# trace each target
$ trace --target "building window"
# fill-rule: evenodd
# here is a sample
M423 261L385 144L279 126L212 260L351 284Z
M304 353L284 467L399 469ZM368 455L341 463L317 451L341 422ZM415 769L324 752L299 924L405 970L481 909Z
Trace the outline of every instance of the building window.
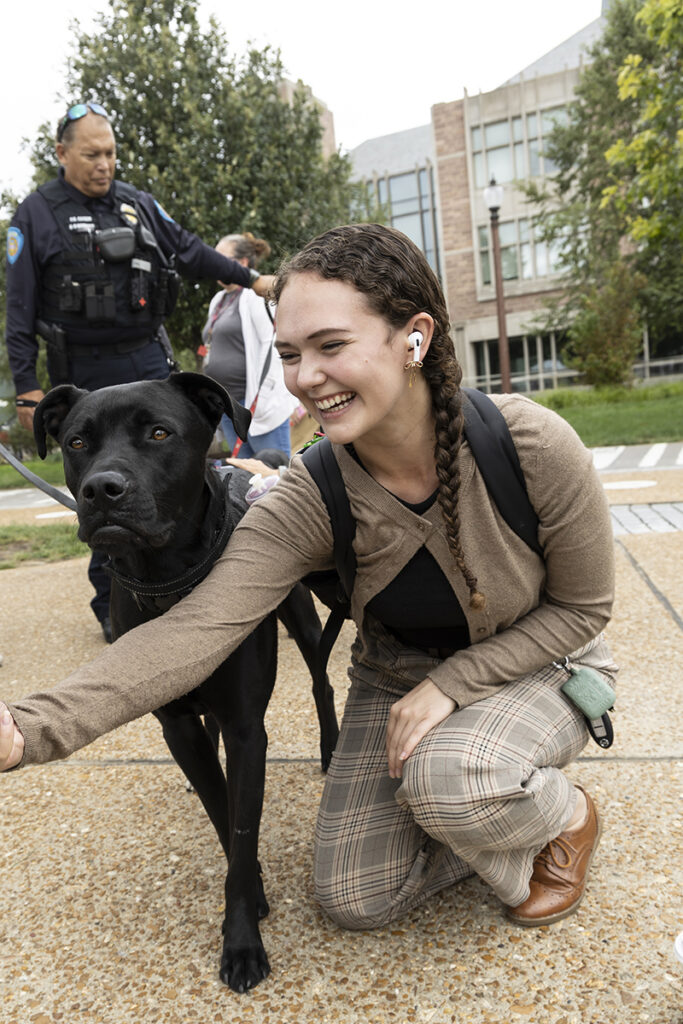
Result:
M508 341L512 390L521 392L551 389L558 386L577 383L578 377L565 366L560 357L561 348L565 341L564 335L526 335L511 337ZM501 389L498 338L473 343L474 364L476 375L474 385L497 394Z
M499 222L499 236L501 252L501 267L503 280L529 280L548 276L559 271L557 247L549 245L538 237L539 231L530 220L525 218L515 221ZM487 286L492 283L493 256L490 246L490 227L488 224L478 227L479 252L482 283Z
M565 107L557 107L546 111L529 113L524 119L520 114L507 119L473 127L471 131L472 154L475 186L483 189L494 176L499 185L541 175L550 175L556 171L556 167L549 159L542 156L542 138L548 136L554 124L566 120L567 113Z
M437 238L434 180L431 165L402 174L381 177L365 182L370 203L381 207L390 225L408 236L423 252L433 270L439 274L439 256Z

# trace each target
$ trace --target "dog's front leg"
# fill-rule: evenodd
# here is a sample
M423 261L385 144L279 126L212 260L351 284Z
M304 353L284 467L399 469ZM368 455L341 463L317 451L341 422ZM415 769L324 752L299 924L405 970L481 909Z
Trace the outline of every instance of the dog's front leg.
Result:
M259 826L263 804L267 739L261 720L245 730L243 721L239 730L224 730L228 769L228 785L231 791L232 835L225 889L226 912L223 928L223 948L220 972L221 980L236 992L244 992L254 987L270 973L268 958L261 939L258 921L267 915L269 908L265 897L258 858Z

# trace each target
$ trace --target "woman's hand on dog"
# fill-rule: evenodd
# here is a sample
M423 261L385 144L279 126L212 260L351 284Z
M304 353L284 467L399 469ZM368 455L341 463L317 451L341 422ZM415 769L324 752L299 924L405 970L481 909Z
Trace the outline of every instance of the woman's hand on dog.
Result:
M0 772L9 769L19 764L22 759L24 751L24 737L16 725L6 705L0 702Z
M456 702L445 694L429 679L425 679L405 696L392 705L387 729L386 744L390 778L398 778L402 777L403 763L412 753L420 740L433 728L448 717L457 707Z

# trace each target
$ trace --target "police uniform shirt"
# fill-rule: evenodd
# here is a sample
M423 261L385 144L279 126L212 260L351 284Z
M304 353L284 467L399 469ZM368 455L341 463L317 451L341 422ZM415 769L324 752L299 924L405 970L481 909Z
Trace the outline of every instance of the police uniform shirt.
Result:
M65 239L45 198L36 190L20 204L12 220L7 239L7 298L6 337L10 367L18 394L39 389L35 368L38 346L35 334L35 322L39 315L42 273L47 264L60 256L65 247ZM226 258L175 222L150 193L137 191L136 201L146 218L165 257L175 256L175 266L180 274L190 278L220 280L250 287L251 277L249 270L236 261ZM83 225L97 221L98 212L114 213L117 202L114 183L106 196L89 198L64 180L64 173L61 167L58 180L69 196L83 207ZM101 345L127 339L132 335L113 327L97 328L97 340ZM84 332L93 333L84 320Z

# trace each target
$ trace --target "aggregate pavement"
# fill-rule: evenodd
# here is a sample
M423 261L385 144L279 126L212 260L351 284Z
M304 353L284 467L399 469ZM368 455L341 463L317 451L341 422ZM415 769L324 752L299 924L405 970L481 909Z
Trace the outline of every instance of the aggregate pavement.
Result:
M683 530L615 535L618 598L607 636L620 665L614 746L605 752L592 743L567 772L593 794L604 821L604 831L580 912L548 928L521 930L508 923L494 894L473 876L386 929L361 932L341 931L317 908L312 895L312 840L316 808L323 782L317 757L317 732L308 676L293 641L281 631L278 682L267 716L269 742L266 798L261 835L261 859L271 912L261 927L273 974L249 995L235 995L217 980L225 860L195 794L188 792L151 715L103 737L68 760L1 776L0 865L5 909L0 919L0 1024L208 1024L212 1022L379 1024L683 1024L683 964L674 957L674 939L683 929L683 707L680 682L683 659ZM87 559L32 565L0 572L0 696L11 699L51 685L102 649L102 635L88 607ZM683 502L683 469L648 470L648 504ZM341 713L346 692L346 653L351 637L348 624L332 656L331 675ZM637 475L606 473L604 479L624 485L607 491L612 504L643 503ZM0 525L27 512L0 510Z

